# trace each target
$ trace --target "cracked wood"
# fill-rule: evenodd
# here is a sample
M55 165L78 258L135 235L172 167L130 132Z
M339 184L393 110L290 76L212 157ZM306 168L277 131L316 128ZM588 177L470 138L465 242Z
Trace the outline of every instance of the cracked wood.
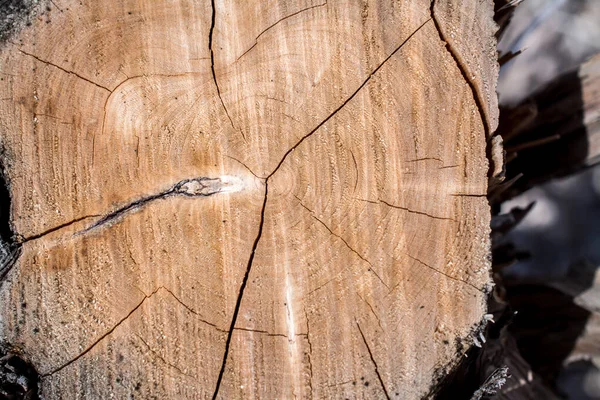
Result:
M489 207L487 203L487 138L495 126L495 56L487 54L494 35L491 0L457 2L354 0L204 0L200 1L126 0L117 7L109 1L85 2L62 0L0 48L3 75L0 81L0 141L11 203L10 228L16 248L13 262L0 273L0 334L3 340L17 345L42 374L40 385L45 398L211 398L422 398L436 382L432 371L446 371L462 353L446 343L471 343L470 328L481 320L489 277Z
M17 242L20 244L37 239L90 218L98 218L93 222L83 229L75 232L72 236L85 234L104 225L112 223L119 220L129 213L134 212L154 201L174 196L199 197L204 197L222 193L230 193L236 191L242 190L243 184L242 180L236 177L208 178L204 177L196 178L182 180L167 190L135 200L102 215L89 215L77 218L73 220L34 235L18 239Z

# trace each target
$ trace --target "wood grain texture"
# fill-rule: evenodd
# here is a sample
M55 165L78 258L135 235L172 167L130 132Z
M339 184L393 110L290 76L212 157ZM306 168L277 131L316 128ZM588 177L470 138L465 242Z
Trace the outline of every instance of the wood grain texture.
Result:
M23 253L0 287L1 339L21 348L42 374L41 388L46 398L421 398L457 358L457 343L471 344L470 333L485 312L485 289L489 282L489 219L486 140L496 124L494 30L491 1L456 1L454 9L424 1L326 1L140 0L82 2L59 0L1 48L0 125L12 203L11 224Z

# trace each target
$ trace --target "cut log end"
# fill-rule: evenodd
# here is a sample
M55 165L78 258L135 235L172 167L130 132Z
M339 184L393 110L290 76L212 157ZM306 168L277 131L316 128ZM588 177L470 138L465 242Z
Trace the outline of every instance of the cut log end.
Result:
M494 30L492 1L458 1L449 3L364 1L136 1L84 3L62 0L47 20L39 17L0 50L2 68L0 116L11 202L11 227L22 252L0 288L0 333L3 339L18 346L39 371L44 398L158 397L163 398L422 398L473 342L474 331L484 315L490 265L487 143L496 123Z

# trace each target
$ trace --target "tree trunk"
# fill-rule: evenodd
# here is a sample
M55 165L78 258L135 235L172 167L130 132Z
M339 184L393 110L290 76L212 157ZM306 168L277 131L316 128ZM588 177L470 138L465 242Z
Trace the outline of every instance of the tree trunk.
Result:
M0 114L4 171L10 197L10 218L5 228L20 254L0 287L0 333L6 345L36 366L40 376L40 387L45 399L161 398L394 398L415 399L426 396L473 342L472 335L482 319L489 282L488 140L497 120L495 86L497 73L492 1L324 0L157 0L93 1L56 0L25 10L1 48Z

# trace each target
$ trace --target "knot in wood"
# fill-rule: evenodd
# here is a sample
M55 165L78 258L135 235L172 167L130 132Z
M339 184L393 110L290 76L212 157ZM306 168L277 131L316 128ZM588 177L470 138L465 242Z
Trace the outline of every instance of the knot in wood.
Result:
M243 186L242 181L240 178L232 176L223 176L219 178L210 178L204 177L191 179L180 182L174 188L174 193L181 194L187 196L209 196L218 193L226 193L235 192L241 190Z

